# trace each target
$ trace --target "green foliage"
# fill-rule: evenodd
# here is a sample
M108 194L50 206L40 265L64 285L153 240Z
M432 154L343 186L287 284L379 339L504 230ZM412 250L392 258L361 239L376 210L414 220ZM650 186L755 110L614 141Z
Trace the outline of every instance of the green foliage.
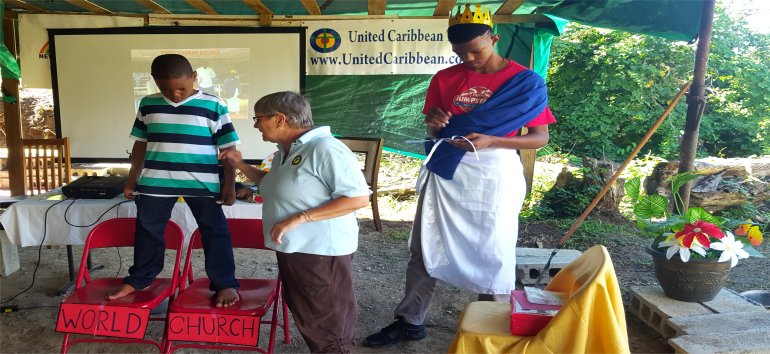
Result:
M660 195L645 195L640 197L634 205L633 212L638 218L650 219L663 217L665 215L668 203L668 199Z
M685 219L687 223L693 223L699 220L702 220L713 224L717 226L722 226L725 222L724 218L721 218L713 215L707 211L701 208L694 207L688 209Z
M625 182L624 187L625 191L625 195L631 198L633 202L637 201L641 195L641 178L637 177L629 180Z
M658 235L671 226L667 223L653 222L653 219L658 219L667 216L668 199L660 195L646 195L641 188L641 177L635 177L626 181L624 187L626 196L631 199L633 215L636 217L637 227L645 233L649 235Z
M383 204L387 206L387 208L396 212L401 212L410 206L410 203L416 203L417 199L417 194L385 194L378 197L378 201Z
M664 253L667 246L661 246L660 243L666 240L669 235L685 230L685 224L693 224L699 221L708 222L723 230L733 230L741 224L757 225L750 221L740 220L733 220L723 217L714 215L703 208L697 207L686 208L682 203L682 199L679 190L686 183L701 176L696 172L683 172L668 178L671 183L672 197L675 203L677 213L669 215L668 210L668 199L658 194L645 195L640 187L642 182L637 178L630 179L625 185L625 191L633 205L633 213L636 218L638 228L645 234L653 238L652 247ZM743 249L753 257L765 257L754 248L747 237L738 237L737 240L743 243ZM690 256L697 258L718 258L720 253L708 248L705 257L694 253Z
M580 215L597 195L602 187L599 182L600 178L594 175L592 170L588 168L583 167L576 170L570 170L570 173L574 175L574 178L570 177L561 182L562 187L555 187L553 183L545 187L533 188L541 198L537 205L532 206L532 210L527 212L525 217L530 220L540 220L552 218L561 218L576 217ZM567 156L559 155L562 158L570 159Z
M408 228L397 228L391 230L387 232L388 237L390 237L399 240L407 240L409 239L411 230Z
M562 188L553 188L543 193L539 204L535 206L537 218L531 219L541 219L572 217L576 217L580 215L590 203L599 191L600 188L596 186L586 186L575 184Z
M767 204L759 206L749 202L744 202L746 203L722 211L720 215L728 220L728 227L733 228L737 227L739 224L749 222L759 225L763 234L770 230L770 204Z
M684 214L685 208L683 201L679 193L679 189L687 183L701 176L699 173L692 171L678 174L671 177L671 187L676 210L680 214Z
M649 36L635 35L626 32L603 30L570 23L567 31L553 42L549 82L549 104L559 122L551 131L551 145L574 154L619 160L629 153L680 89L692 76L695 45ZM707 83L707 105L700 127L700 154L731 157L770 153L770 68L770 35L753 33L746 26L745 15L727 13L723 6L718 6L715 17ZM680 140L686 114L686 105L683 99L645 146L645 150L668 159L678 158Z
M638 233L628 226L602 222L602 221L589 219L583 222L571 237L567 240L566 247L568 248L585 250L596 244L602 244L608 247L615 243L619 246L628 246L634 243L632 237L616 237L616 235L634 235ZM565 230L569 229L575 221L573 218L561 219L554 219L548 220L556 226Z

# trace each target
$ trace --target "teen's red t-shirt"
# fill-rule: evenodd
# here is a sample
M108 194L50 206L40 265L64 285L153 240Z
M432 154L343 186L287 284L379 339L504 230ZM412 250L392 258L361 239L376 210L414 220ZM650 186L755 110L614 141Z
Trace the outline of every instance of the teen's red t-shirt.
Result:
M431 108L437 107L454 115L470 112L476 107L484 102L511 77L526 69L525 67L511 60L506 68L496 73L485 74L474 72L461 63L440 71L432 78L426 97L423 113L427 114ZM555 118L547 106L543 112L524 126L531 127L554 123ZM518 130L511 132L505 136L515 136L519 131Z

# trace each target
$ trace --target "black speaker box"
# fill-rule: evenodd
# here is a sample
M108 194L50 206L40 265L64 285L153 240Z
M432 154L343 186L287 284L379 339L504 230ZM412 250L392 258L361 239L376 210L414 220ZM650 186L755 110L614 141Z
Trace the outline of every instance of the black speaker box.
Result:
M122 194L127 177L117 176L84 176L62 187L62 193L67 197L75 199L111 199L118 195Z

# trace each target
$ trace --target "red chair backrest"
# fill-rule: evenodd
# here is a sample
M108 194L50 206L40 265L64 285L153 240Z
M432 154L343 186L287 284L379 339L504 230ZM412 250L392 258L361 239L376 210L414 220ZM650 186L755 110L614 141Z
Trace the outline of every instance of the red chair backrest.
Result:
M136 218L116 218L104 221L92 229L87 238L85 246L85 250L110 247L128 247L134 245L134 238L136 226ZM169 221L166 227L164 236L166 241L165 244L166 249L175 249L182 250L181 246L184 242L184 235L181 229L176 223Z
M233 248L244 248L266 250L270 250L265 246L264 242L263 223L261 219L227 219L228 227L231 235L232 245ZM192 283L194 280L192 269L192 253L194 249L199 249L203 248L201 238L200 230L196 229L191 237L185 260L183 272L183 278L180 284L182 291L186 284Z
M110 247L128 247L134 245L136 222L136 218L116 218L103 221L91 230L86 240L76 281L76 289L80 289L83 285L83 280L87 283L91 281L91 276L87 269L88 257L91 249L105 248ZM172 278L172 288L176 288L180 275L179 268L184 241L184 234L181 228L174 222L168 221L164 232L165 244L165 249L176 250L174 268L174 274Z
M228 227L231 234L232 244L232 248L243 248L268 250L264 243L263 223L261 219L227 219ZM190 249L200 249L202 246L200 231L196 229L190 241Z

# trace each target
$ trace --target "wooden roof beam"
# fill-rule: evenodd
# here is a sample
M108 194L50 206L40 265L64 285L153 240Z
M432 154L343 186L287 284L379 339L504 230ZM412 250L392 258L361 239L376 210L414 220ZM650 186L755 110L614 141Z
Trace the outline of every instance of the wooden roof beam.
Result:
M171 12L166 9L162 6L153 0L135 0L137 3L151 10L153 13L158 14L171 14Z
M27 10L33 12L44 12L47 10L30 4L25 1L21 0L5 0L5 5L14 8L19 8Z
M371 15L384 15L385 13L386 8L387 0L368 0L368 14Z
M73 5L84 9L94 13L110 15L114 15L115 13L109 10L91 2L87 0L64 0Z
M331 5L334 1L335 0L324 0L324 1L320 6L320 11L323 13L327 7Z
M261 0L243 0L244 3L257 13L260 14L273 14L273 13L267 6L263 4Z
M314 0L300 0L300 1L303 6L307 11L309 15L321 15L321 11L316 1Z
M495 13L495 15L510 15L523 4L525 0L507 0L501 5Z
M450 16L451 13L457 1L455 0L439 0L434 11L433 16L441 17Z
M205 0L185 0L188 4L194 7L200 11L209 15L218 15L218 14L215 9L205 2Z

